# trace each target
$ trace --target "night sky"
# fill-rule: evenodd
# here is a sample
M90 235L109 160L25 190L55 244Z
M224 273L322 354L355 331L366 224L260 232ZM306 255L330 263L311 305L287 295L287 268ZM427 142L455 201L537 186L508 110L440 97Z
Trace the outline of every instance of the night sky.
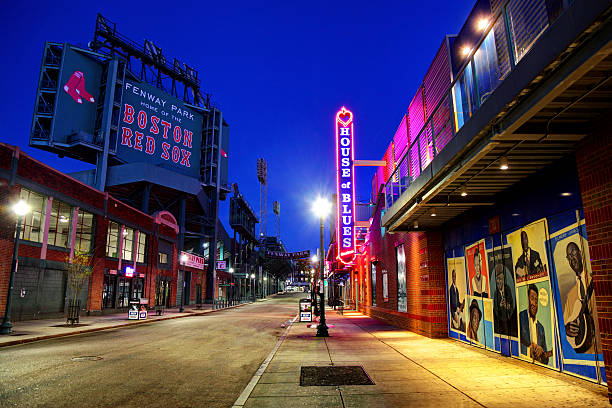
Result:
M90 165L50 154L27 146L44 41L67 42L85 47L92 40L97 12L117 24L119 32L142 44L145 37L163 49L166 59L177 58L199 71L203 91L210 93L230 125L229 181L238 183L240 190L255 210L259 212L259 187L256 175L256 159L261 156L268 161L268 235L277 233L271 202L279 200L281 211L281 238L291 252L318 247L318 222L310 212L311 202L320 194L330 197L335 190L334 161L334 114L343 104L355 113L355 159L381 159L413 95L446 34L457 33L475 2L456 1L314 2L167 2L68 2L56 1L2 2L0 31L3 39L0 69L0 88L4 96L0 111L0 141L19 146L28 154L64 172L88 169ZM356 168L356 193L359 201L369 201L373 168ZM221 218L228 231L229 199L221 206Z

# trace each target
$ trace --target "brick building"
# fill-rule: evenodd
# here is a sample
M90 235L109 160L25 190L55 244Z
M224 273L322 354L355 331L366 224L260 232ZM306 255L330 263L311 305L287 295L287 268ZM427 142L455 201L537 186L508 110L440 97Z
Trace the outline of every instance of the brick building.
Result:
M13 290L12 321L63 315L66 300L69 296L66 281L66 263L77 250L88 252L93 256L93 272L79 296L83 310L93 314L114 312L128 308L130 299L146 298L150 307L157 305L174 306L176 302L178 261L177 250L178 227L175 219L169 212L160 212L151 216L131 207L109 195L84 184L32 158L13 146L0 143L0 180L2 216L0 230L0 248L2 260L0 264L0 309L5 307L14 242L16 217L10 209L19 198L29 203L30 211L24 218L19 241L18 264ZM191 274L191 299L195 299L198 286L205 285L204 269L185 267Z
M407 109L372 181L372 210L366 235L353 265L332 264L332 294L340 293L346 304L387 322L432 337L447 337L603 384L612 373L611 246L612 129L607 119L612 112L610 70L612 58L612 9L609 2L499 1L478 0L459 34L446 37Z

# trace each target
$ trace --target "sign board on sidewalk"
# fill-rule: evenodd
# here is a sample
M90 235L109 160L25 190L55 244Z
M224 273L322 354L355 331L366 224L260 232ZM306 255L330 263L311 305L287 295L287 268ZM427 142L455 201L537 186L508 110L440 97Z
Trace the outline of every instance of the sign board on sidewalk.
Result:
M300 299L299 306L300 318L299 322L312 322L312 304L310 299Z

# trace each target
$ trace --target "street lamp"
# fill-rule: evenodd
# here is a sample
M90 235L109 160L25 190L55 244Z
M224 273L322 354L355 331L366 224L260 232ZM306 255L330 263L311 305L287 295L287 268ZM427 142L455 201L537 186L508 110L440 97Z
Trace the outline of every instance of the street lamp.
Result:
M320 322L317 328L317 337L328 337L329 335L325 317L325 307L324 278L323 274L324 270L324 220L331 212L331 203L324 198L318 197L316 201L313 203L312 210L316 216L320 218L320 259L319 257L320 267L319 272L321 276L322 287L320 289L321 304L320 317Z
M233 275L234 269L235 268L231 267L227 271L231 274L229 290L230 294L229 295L229 300L231 306L233 304L234 296L234 277Z
M253 272L250 276L251 280L251 297L253 298L253 302L255 300L254 287L254 281L255 275Z
M180 313L184 312L184 299L185 295L184 291L185 287L185 264L188 259L187 255L183 253L180 258L181 262L183 266L182 275L182 280L181 299L179 311Z
M17 217L17 221L16 234L14 240L14 250L12 259L9 283L4 316L2 323L0 326L0 334L10 334L12 331L12 325L10 321L11 305L11 301L12 299L11 294L14 282L14 278L18 265L18 251L19 239L21 231L22 218L30 211L30 208L26 202L21 200L12 207L13 211Z

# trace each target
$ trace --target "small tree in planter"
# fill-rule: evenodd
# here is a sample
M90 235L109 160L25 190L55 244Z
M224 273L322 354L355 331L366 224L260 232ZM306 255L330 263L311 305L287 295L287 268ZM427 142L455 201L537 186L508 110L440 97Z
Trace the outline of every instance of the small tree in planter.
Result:
M75 250L72 261L69 257L66 257L67 269L68 285L71 290L73 298L69 301L68 310L67 321L74 325L74 324L79 322L80 308L80 301L78 300L78 296L87 280L92 273L92 259L89 252Z

